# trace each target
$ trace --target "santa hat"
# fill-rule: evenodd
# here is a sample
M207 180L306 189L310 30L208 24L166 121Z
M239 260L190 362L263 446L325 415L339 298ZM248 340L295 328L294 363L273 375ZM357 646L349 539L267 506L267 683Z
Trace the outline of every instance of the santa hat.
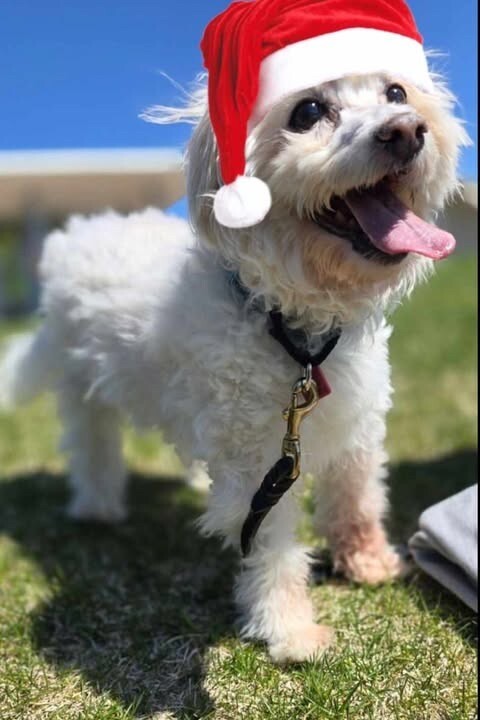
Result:
M215 195L214 210L217 221L224 226L236 228L253 226L263 220L271 206L270 189L261 179L245 175L245 149L247 137L270 109L282 98L288 94L349 75L385 72L397 78L403 78L425 90L431 90L432 86L421 38L410 10L403 0L252 0L235 2L210 22L206 29L201 45L205 66L209 73L208 86L209 114L218 145L220 168L224 184Z

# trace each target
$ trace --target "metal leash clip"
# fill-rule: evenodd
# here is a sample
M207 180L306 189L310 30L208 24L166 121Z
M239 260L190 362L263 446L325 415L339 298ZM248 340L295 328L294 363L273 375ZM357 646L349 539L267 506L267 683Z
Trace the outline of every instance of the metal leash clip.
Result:
M282 446L282 453L283 457L291 457L293 461L293 467L288 479L296 480L300 473L301 448L300 447L300 425L305 416L314 410L319 401L319 394L317 386L312 377L312 366L310 364L306 366L304 374L293 386L290 404L283 412L283 416L287 423L287 431L283 439ZM302 398L303 402L299 400Z

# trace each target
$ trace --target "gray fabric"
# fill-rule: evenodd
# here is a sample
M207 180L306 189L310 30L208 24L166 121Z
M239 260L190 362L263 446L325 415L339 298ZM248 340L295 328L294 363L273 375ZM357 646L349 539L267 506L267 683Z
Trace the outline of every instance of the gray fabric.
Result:
M429 508L420 515L419 529L409 541L409 547L414 560L423 570L453 593L472 609L478 612L478 598L477 594L478 584L477 547L478 538L477 521L478 486L475 485Z

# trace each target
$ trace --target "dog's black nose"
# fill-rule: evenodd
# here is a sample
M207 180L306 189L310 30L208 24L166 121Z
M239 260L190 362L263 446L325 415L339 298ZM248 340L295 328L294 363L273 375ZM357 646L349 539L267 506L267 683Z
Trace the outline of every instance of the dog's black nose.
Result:
M406 115L392 118L382 125L375 134L375 140L384 147L385 150L402 163L406 163L414 158L420 151L424 144L424 136L428 129L425 123L421 121L418 117Z

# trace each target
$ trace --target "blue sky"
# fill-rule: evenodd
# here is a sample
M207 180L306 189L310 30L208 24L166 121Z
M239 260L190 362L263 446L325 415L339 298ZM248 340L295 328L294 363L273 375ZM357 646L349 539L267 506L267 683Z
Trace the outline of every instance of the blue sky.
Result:
M184 0L180 3L168 0L12 0L0 0L0 149L95 147L132 147L183 146L191 130L185 126L160 127L143 122L137 117L143 109L155 103L169 103L178 98L178 92L160 75L163 70L180 83L187 84L201 69L199 42L206 22L229 4L226 0ZM461 103L460 114L467 122L470 133L476 142L477 108L477 47L476 43L477 11L475 0L410 0L427 47L438 49L447 54L440 63ZM462 174L468 178L477 178L476 147L466 151L462 164Z

